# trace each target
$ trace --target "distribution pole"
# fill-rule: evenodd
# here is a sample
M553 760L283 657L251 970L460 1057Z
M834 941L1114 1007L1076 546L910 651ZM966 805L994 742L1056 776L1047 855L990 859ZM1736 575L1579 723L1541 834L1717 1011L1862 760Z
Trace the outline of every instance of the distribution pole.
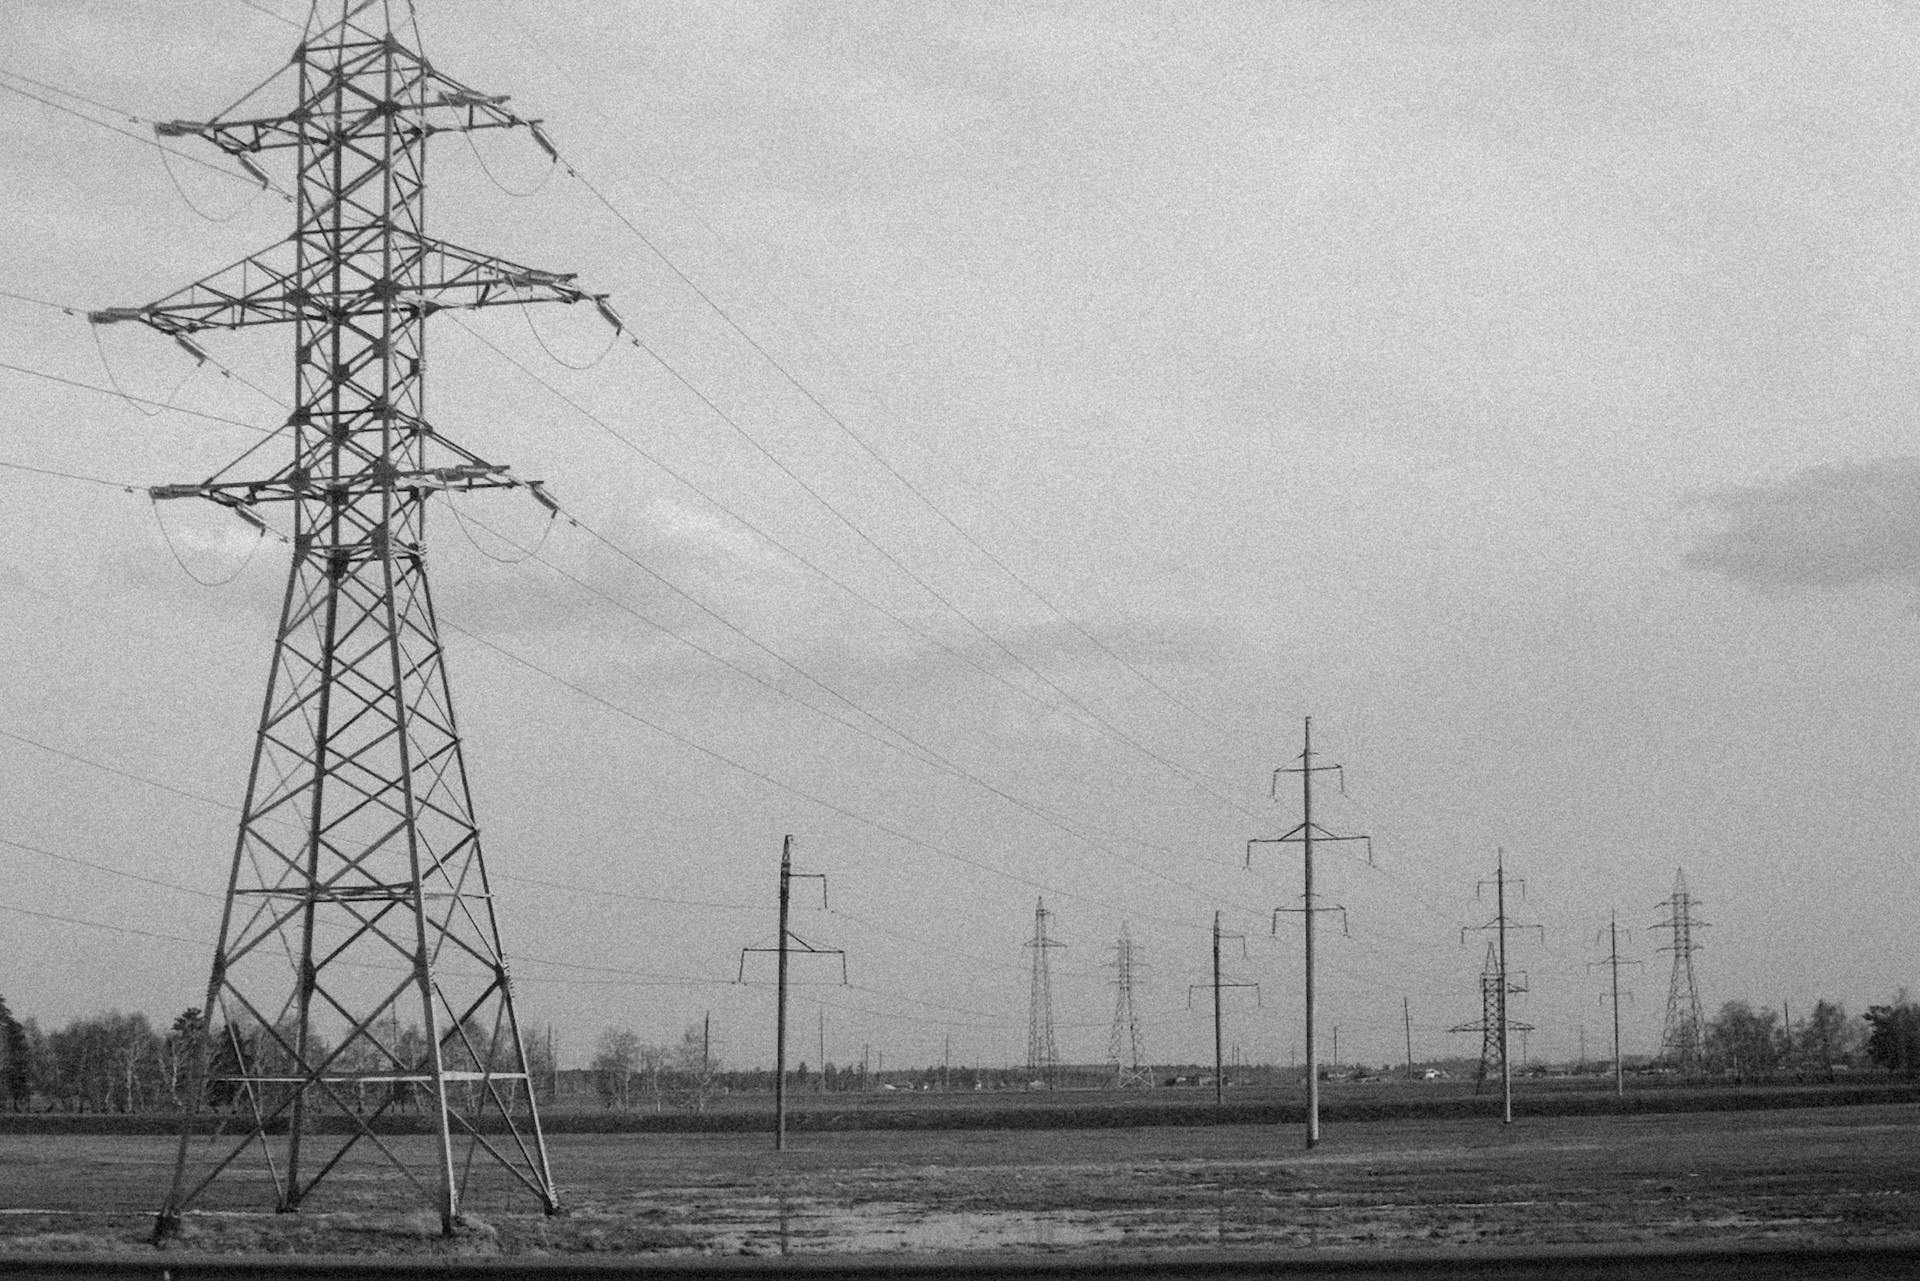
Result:
M1617 914L1610 913L1610 967L1611 971L1613 1050L1616 1097L1624 1097L1624 1074L1621 1044L1617 939Z
M1242 942L1243 960L1245 956L1245 939L1243 935L1223 933L1221 927L1221 913L1216 909L1212 929L1212 982L1214 1043L1215 1053L1215 1105L1224 1104L1223 1091L1224 1084L1222 988L1252 987L1259 1001L1259 984L1223 978L1221 963L1221 943L1223 938L1235 938ZM1194 985L1190 985L1188 991L1188 1003L1191 1008Z
M738 981L743 982L747 953L771 951L777 953L777 998L774 1088L775 1120L775 1151L785 1150L787 1125L785 1078L789 956L790 946L797 944L800 951L810 954L836 955L840 957L843 985L847 982L845 951L841 949L816 948L791 932L789 925L791 881L795 879L815 879L822 883L822 909L827 905L826 874L805 874L792 872L793 835L789 834L783 838L778 897L778 939L775 947L748 947L742 949Z
M1611 912L1606 932L1609 943L1609 958L1603 964L1610 968L1613 1038L1614 1072L1617 1097L1624 1097L1624 1072L1621 1046L1619 969L1623 965L1640 965L1640 961L1624 961L1619 957L1617 912Z
M1221 939L1220 912L1215 910L1212 932L1212 960L1215 1070L1215 1087L1216 1105L1223 1104L1223 1041L1221 989L1220 946Z
M1413 1076L1413 1060L1411 1036L1410 1007L1409 998L1403 995L1403 1023L1406 1040L1406 1055L1408 1078L1410 1081Z
M788 1001L790 889L792 876L791 861L792 835L784 836L780 872L778 898L778 937L776 1046L774 1084L776 1121L775 1148L782 1151L785 1146L786 1124L785 1078L786 1074L786 1034Z
M1525 992L1525 985L1513 983L1508 962L1507 937L1510 928L1540 930L1539 926L1514 926L1505 909L1505 893L1507 882L1504 871L1504 849L1497 849L1496 877L1493 882L1496 889L1496 916L1494 921L1481 926L1462 928L1462 940L1469 930L1494 930L1497 941L1490 1009L1483 999L1483 1024L1491 1024L1483 1030L1496 1041L1500 1070L1503 1106L1502 1117L1504 1125L1512 1123L1512 1089L1509 1046L1509 1031L1514 1026L1509 1018L1508 998L1511 993ZM1516 882L1524 892L1524 880ZM1483 889L1488 882L1481 882L1478 889Z
M1337 905L1319 906L1315 896L1313 855L1315 838L1326 841L1367 841L1371 861L1370 837L1362 835L1335 835L1313 822L1312 781L1315 772L1343 772L1340 765L1314 766L1311 744L1311 716L1304 724L1303 747L1298 766L1278 768L1273 773L1274 794L1281 773L1298 773L1302 780L1302 822L1278 838L1257 838L1248 842L1247 862L1251 862L1252 847L1261 843L1301 843L1303 850L1303 907L1275 909L1275 930L1280 911L1299 911L1304 917L1305 1062L1307 1099L1306 1146L1313 1149L1320 1140L1318 1064L1316 1043L1315 940L1315 914L1326 911L1346 911Z

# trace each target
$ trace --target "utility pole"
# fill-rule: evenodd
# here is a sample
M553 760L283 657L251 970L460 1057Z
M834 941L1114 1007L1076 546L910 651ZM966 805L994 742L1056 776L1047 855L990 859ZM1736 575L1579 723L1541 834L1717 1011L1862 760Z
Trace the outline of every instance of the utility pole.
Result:
M1504 872L1504 849L1497 849L1496 876L1492 883L1496 889L1496 917L1492 922L1479 926L1462 928L1462 941L1469 931L1495 930L1497 944L1491 956L1495 966L1491 991L1492 1007L1488 1008L1485 1000L1489 994L1483 971L1483 1052L1480 1072L1485 1077L1488 1043L1496 1044L1501 1080L1504 1124L1512 1123L1512 1096L1509 1045L1509 1030L1531 1031L1530 1025L1515 1024L1509 1019L1508 996L1526 991L1524 983L1514 983L1508 964L1507 939L1509 929L1542 929L1536 925L1518 925L1512 922L1505 908L1507 879ZM1477 886L1477 895L1489 883L1484 881ZM1524 892L1524 880L1515 881Z
M820 1075L820 1090L822 1094L827 1093L826 1058L825 1013L824 1006L817 1011L818 1019L818 1059L821 1066Z
M1224 1069L1223 1056L1223 1022L1221 992L1224 987L1252 987L1259 1003L1259 983L1223 980L1221 961L1221 944L1224 937L1240 940L1245 960L1245 936L1240 934L1223 934L1221 927L1221 911L1215 910L1212 928L1212 969L1213 1019L1215 1059L1215 1105L1223 1104ZM1188 1008L1192 1007L1192 996L1195 985L1188 985Z
M191 1067L191 1095L154 1239L177 1236L183 1215L252 1147L264 1156L277 1211L296 1212L350 1151L363 1145L432 1203L444 1234L455 1232L474 1163L497 1162L551 1214L559 1209L467 776L426 568L425 505L435 493L520 487L555 512L543 489L455 444L424 416L425 320L444 308L591 301L611 320L604 298L573 286L573 275L526 267L425 234L426 146L431 135L520 126L553 155L537 124L437 70L393 30L393 1L315 0L291 62L298 98L280 115L241 114L254 92L210 120L156 123L161 138L199 137L270 186L263 159L292 156L294 227L286 239L153 303L90 312L90 323L142 322L205 360L192 335L278 323L292 327L294 406L282 428L292 456L263 476L232 477L238 461L203 482L152 487L152 499L201 498L224 506L265 535L262 504L290 509L292 554ZM220 1077L244 1103L238 1122L194 1143L216 1043ZM404 1097L425 1103L431 1148L383 1143L376 1122ZM422 1045L399 1042L402 1011L426 1029ZM369 1088L382 1102L364 1117L346 1099Z
M774 947L757 946L742 948L737 982L743 982L747 953L777 952L777 1000L774 1086L775 1104L775 1151L784 1150L786 1143L786 1043L789 959L790 945L797 945L802 952L819 955L837 955L841 962L843 985L847 983L846 959L844 949L816 948L791 932L789 927L791 883L795 879L813 879L821 882L823 911L827 905L826 874L805 874L792 872L793 835L783 837L778 896L778 941Z
M1608 961L1597 963L1607 966L1610 973L1613 1038L1614 1074L1617 1097L1624 1097L1624 1074L1620 1022L1620 1002L1621 994L1619 970L1622 965L1639 965L1643 963L1636 960L1622 960L1619 955L1617 913L1610 911L1609 924L1605 932L1609 945Z
M1053 1088L1058 1070L1058 1056L1052 1011L1049 955L1051 950L1067 946L1048 937L1047 929L1050 915L1041 898L1036 901L1033 937L1025 946L1033 951L1032 961L1027 1060L1028 1081L1041 1081L1046 1088Z
M1405 1031L1407 1072L1409 1081L1413 1079L1413 1062L1409 998L1403 995L1403 1026Z
M1691 957L1703 946L1693 940L1693 930L1707 927L1708 923L1695 919L1693 913L1701 901L1688 892L1683 869L1677 869L1673 896L1659 905L1668 909L1670 915L1657 926L1672 930L1672 943L1656 950L1672 953L1673 963L1661 1045L1661 1059L1688 1075L1698 1075L1703 1063L1705 1025Z
M1344 922L1345 908L1337 905L1321 906L1317 903L1314 887L1313 853L1315 841L1366 841L1371 862L1371 838L1364 835L1335 835L1313 821L1312 796L1313 774L1320 772L1344 773L1340 765L1314 765L1311 744L1311 716L1304 724L1303 749L1297 766L1277 768L1272 774L1272 792L1277 796L1278 779L1283 772L1301 775L1303 821L1278 838L1257 838L1248 842L1247 862L1250 867L1253 846L1263 844L1299 843L1303 849L1304 885L1301 908L1275 908L1274 932L1280 911L1301 913L1304 925L1304 959L1306 1079L1307 1091L1306 1145L1310 1150L1320 1141L1318 1064L1315 1037L1315 916L1321 911L1340 911Z

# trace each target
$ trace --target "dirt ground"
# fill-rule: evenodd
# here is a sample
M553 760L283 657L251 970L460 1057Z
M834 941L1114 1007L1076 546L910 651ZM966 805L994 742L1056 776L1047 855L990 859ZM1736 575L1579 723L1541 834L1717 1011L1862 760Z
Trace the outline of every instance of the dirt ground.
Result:
M549 1219L504 1186L478 1186L467 1201L469 1227L449 1242L430 1213L408 1209L412 1191L382 1166L348 1162L301 1215L266 1214L265 1178L256 1170L219 1186L219 1201L187 1218L181 1246L190 1250L328 1254L819 1253L1140 1247L1337 1250L1571 1243L1825 1242L1920 1237L1920 1104L1755 1112L1521 1119L1510 1128L1479 1120L1330 1125L1319 1148L1305 1152L1299 1127L1247 1126L1093 1130L857 1131L795 1134L783 1154L763 1135L556 1135L550 1146L567 1213ZM161 1138L0 1136L0 1254L143 1251L173 1149Z

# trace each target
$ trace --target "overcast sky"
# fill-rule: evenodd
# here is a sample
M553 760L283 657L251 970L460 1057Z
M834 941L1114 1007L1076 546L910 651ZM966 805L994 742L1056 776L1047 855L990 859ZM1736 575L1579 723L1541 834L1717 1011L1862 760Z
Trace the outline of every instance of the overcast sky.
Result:
M478 809L526 1022L552 1026L570 1063L609 1025L665 1041L709 1010L726 1060L771 1060L771 965L733 985L740 947L770 944L781 836L828 882L830 912L797 911L795 931L848 961L802 968L795 1056L838 1060L1022 1062L1035 898L1049 904L1061 1055L1102 1060L1114 1009L1111 957L1124 922L1146 967L1136 992L1150 1058L1198 1060L1212 1051L1204 984L1213 911L1247 940L1226 1038L1251 1060L1300 1052L1300 934L1298 849L1245 846L1299 821L1295 780L1270 799L1270 772L1299 754L1304 716L1327 763L1314 817L1373 841L1318 852L1323 918L1324 1023L1346 1060L1399 1061L1406 998L1418 1057L1477 1052L1478 975L1497 848L1526 889L1512 913L1544 930L1512 941L1535 1058L1607 1052L1603 927L1617 910L1628 970L1627 1052L1656 1050L1671 968L1657 924L1679 868L1702 903L1701 999L1863 1009L1915 981L1920 475L1912 429L1918 20L1905 5L1852 3L588 3L583 0L419 0L424 51L441 71L539 118L573 170L555 169L523 130L434 140L430 231L605 290L644 348L620 344L590 308L498 309L433 321L427 411L441 432L548 485L583 525L554 524L520 492L435 503L434 580ZM203 338L228 378L154 332L59 311L150 301L288 234L292 211L191 138L163 158L147 121L210 118L286 63L306 8L298 0L11 0L0 19L0 601L0 995L46 1024L113 1006L167 1019L202 993L288 557L227 514L120 489L205 477L280 423L291 377L284 330ZM252 105L290 106L286 75Z

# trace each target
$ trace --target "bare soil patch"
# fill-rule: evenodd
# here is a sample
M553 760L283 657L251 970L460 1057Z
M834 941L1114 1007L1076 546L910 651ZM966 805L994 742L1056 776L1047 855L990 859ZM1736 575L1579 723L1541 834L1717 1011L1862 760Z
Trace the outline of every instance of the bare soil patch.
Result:
M560 1134L550 1144L568 1213L547 1219L504 1183L480 1182L468 1196L469 1227L448 1241L405 1183L378 1163L348 1160L305 1213L272 1215L264 1169L221 1183L206 1212L188 1215L182 1247L198 1252L444 1255L853 1253L1135 1246L1322 1250L1448 1248L1468 1245L1826 1243L1920 1237L1920 1104L1750 1112L1524 1118L1509 1128L1484 1120L1420 1120L1329 1127L1319 1149L1304 1151L1298 1128L1248 1125L1143 1129L840 1131L798 1134L783 1154L759 1134ZM170 1162L172 1142L158 1136L0 1135L0 1254L142 1251Z

